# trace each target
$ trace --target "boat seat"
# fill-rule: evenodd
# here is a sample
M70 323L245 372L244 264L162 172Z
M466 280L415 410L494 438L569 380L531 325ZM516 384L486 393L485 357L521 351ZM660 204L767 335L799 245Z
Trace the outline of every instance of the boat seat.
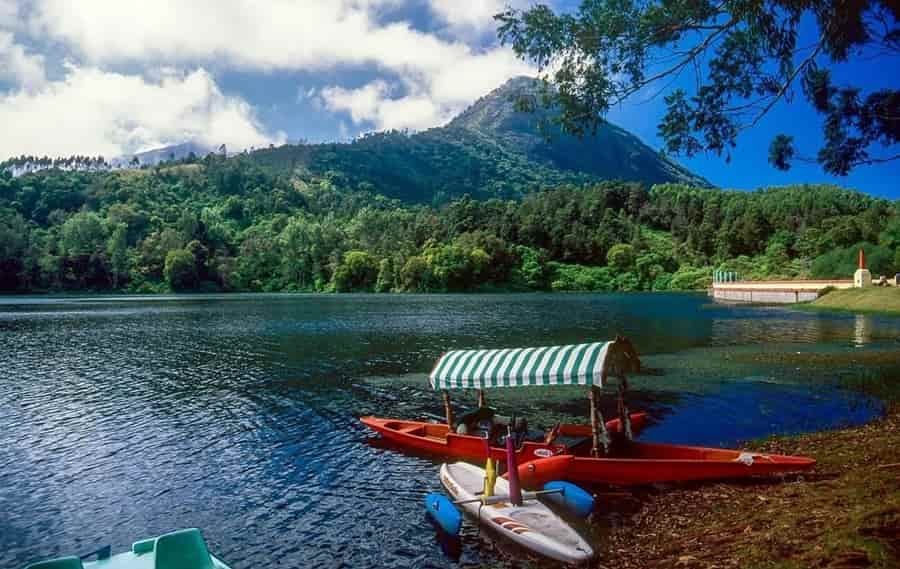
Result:
M81 559L75 556L66 556L68 557L63 557L39 562L28 565L25 569L83 569L83 565Z
M213 569L213 563L202 535L198 529L192 528L170 533L157 537L154 544L155 554L155 569Z
M474 425L478 422L484 420L493 420L497 412L493 408L487 407L480 407L471 410L459 416L456 421L457 424L465 424L471 428Z
M139 555L147 553L152 552L154 548L156 538L150 538L148 539L141 540L133 543L132 548L132 554Z

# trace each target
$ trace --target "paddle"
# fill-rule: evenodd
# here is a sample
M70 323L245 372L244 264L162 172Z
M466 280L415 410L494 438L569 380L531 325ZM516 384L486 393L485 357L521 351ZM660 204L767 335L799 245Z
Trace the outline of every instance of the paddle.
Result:
M510 425L507 425L506 451L507 457L507 474L510 497L510 501L513 505L520 506L522 503L522 494L518 474L517 461L515 451L514 442Z

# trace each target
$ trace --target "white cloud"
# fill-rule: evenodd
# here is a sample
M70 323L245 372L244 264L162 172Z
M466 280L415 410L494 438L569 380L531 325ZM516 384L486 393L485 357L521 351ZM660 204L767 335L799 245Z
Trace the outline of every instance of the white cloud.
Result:
M375 120L378 114L378 107L383 101L390 88L384 80L376 80L361 88L350 90L335 86L325 88L321 93L327 109L333 111L346 111L350 113L352 120L356 123Z
M0 0L0 28L13 28L17 26L19 22L18 19L18 6L15 0Z
M494 0L429 0L429 6L434 13L449 25L454 28L465 31L466 29L483 31L494 29L496 23L493 19L494 15L503 11L507 6L520 7L525 5L526 1Z
M262 7L249 0L208 0L143 2L80 0L75 11L70 0L38 0L30 14L31 32L59 39L95 65L160 61L190 65L211 63L249 70L323 70L351 66L369 66L386 73L391 83L381 80L351 91L335 85L321 92L330 111L348 111L354 123L370 122L377 128L423 128L436 125L512 76L533 73L534 69L517 59L507 47L474 47L459 39L446 39L414 29L407 21L382 22L377 18L380 10L400 4L402 0L305 0L301 2L273 1ZM461 4L432 0L431 8L452 25L494 25L490 16L503 8L503 0L469 1Z
M16 43L12 33L0 30L0 81L6 81L11 82L22 88L30 91L41 86L45 82L44 57L38 54L28 54L22 46Z
M271 1L262 6L250 0L160 0L153 2L119 0L107 2L102 0L80 0L76 5L69 0L37 0L29 20L33 35L46 35L64 42L89 61L96 63L141 62L163 60L170 63L222 62L248 69L322 69L338 64L380 63L390 68L410 67L421 68L438 66L449 54L466 51L466 46L448 43L413 29L405 21L381 25L373 18L378 8L394 4L394 0L337 0Z
M350 90L339 87L330 87L323 89L321 95L326 109L335 112L347 111L355 124L372 123L378 129L404 128L423 129L445 121L447 117L443 116L444 110L428 96L420 95L409 95L391 99L389 96L393 88L382 80L376 80L360 88Z
M336 84L320 90L298 88L296 102L308 99L325 110L349 116L346 120L364 128L426 128L443 123L477 98L515 75L533 74L535 70L486 37L494 24L491 17L505 6L506 0L426 0L431 11L452 33L425 33L405 21L389 21L393 8L413 3L422 8L421 0L272 0L263 6L251 0L78 0L33 0L27 3L0 0L0 79L16 86L0 96L0 122L6 129L0 143L0 156L23 153L44 154L98 153L110 156L190 139L237 148L283 140L284 133L270 134L260 125L251 106L243 99L223 94L204 67L255 72L292 71L341 73L363 68L382 77L354 90ZM68 64L60 78L47 79L43 57L35 47L64 51ZM123 64L136 72L118 72ZM340 116L339 130L347 127ZM526 0L511 0L516 7ZM196 70L185 75L177 70Z
M158 80L69 65L63 79L45 84L41 89L32 92L21 90L0 96L0 124L4 124L4 136L0 138L0 157L23 154L52 155L101 154L107 157L192 140L211 145L226 143L231 148L243 148L284 141L284 133L267 134L256 120L252 108L242 99L224 95L209 74L201 68L183 76L162 71Z
M470 103L494 89L511 77L518 75L534 75L534 70L514 57L512 53L505 50L494 49L482 54L470 54L466 57L452 61L431 73L401 75L401 85L392 85L383 80L375 80L360 88L347 90L337 85L322 89L321 96L327 109L336 112L344 111L349 113L354 124L370 123L376 129L409 129L420 130L443 124L461 111ZM392 94L405 90L404 95L392 98Z

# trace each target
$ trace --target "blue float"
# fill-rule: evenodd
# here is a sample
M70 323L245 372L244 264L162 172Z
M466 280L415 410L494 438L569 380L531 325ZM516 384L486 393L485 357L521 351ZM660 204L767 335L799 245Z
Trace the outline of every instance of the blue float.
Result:
M578 517L585 518L589 516L593 510L594 504L594 499L590 494L575 484L563 481L552 481L547 483L543 486L543 490L552 492L544 496L547 500L565 509Z
M425 499L426 510L445 532L453 536L459 536L462 523L462 514L449 498L439 493L429 493Z

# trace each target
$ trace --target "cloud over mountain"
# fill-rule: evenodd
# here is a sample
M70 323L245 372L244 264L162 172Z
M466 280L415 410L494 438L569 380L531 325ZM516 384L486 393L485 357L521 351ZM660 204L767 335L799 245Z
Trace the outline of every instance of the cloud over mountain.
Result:
M275 76L303 73L317 84L315 93L321 107L356 126L356 131L389 128L422 129L442 124L477 98L512 77L533 71L493 39L491 15L503 8L502 2L448 2L444 0L274 0L263 5L247 0L154 1L36 0L17 3L0 0L0 116L18 115L17 122L37 125L13 148L0 147L0 153L133 152L142 144L177 142L169 138L180 130L194 132L205 124L211 129L200 137L221 140L235 147L277 141L284 137L278 124L265 124L253 98L228 92L222 76L240 73L244 82L273 80ZM99 123L89 137L79 130L83 119L70 119L71 137L61 132L49 142L41 129L46 117L59 117L58 105ZM194 94L206 91L207 104L197 104ZM93 94L87 80L97 81Z
M39 155L100 154L108 157L192 139L210 145L217 145L223 142L240 147L284 141L284 133L267 134L255 118L253 108L241 99L224 95L209 74L202 68L183 75L163 70L155 81L138 75L129 75L105 71L92 67L69 66L63 79L49 83L35 91L19 90L0 96L0 123L4 124L5 135L0 138L0 155L34 154Z

